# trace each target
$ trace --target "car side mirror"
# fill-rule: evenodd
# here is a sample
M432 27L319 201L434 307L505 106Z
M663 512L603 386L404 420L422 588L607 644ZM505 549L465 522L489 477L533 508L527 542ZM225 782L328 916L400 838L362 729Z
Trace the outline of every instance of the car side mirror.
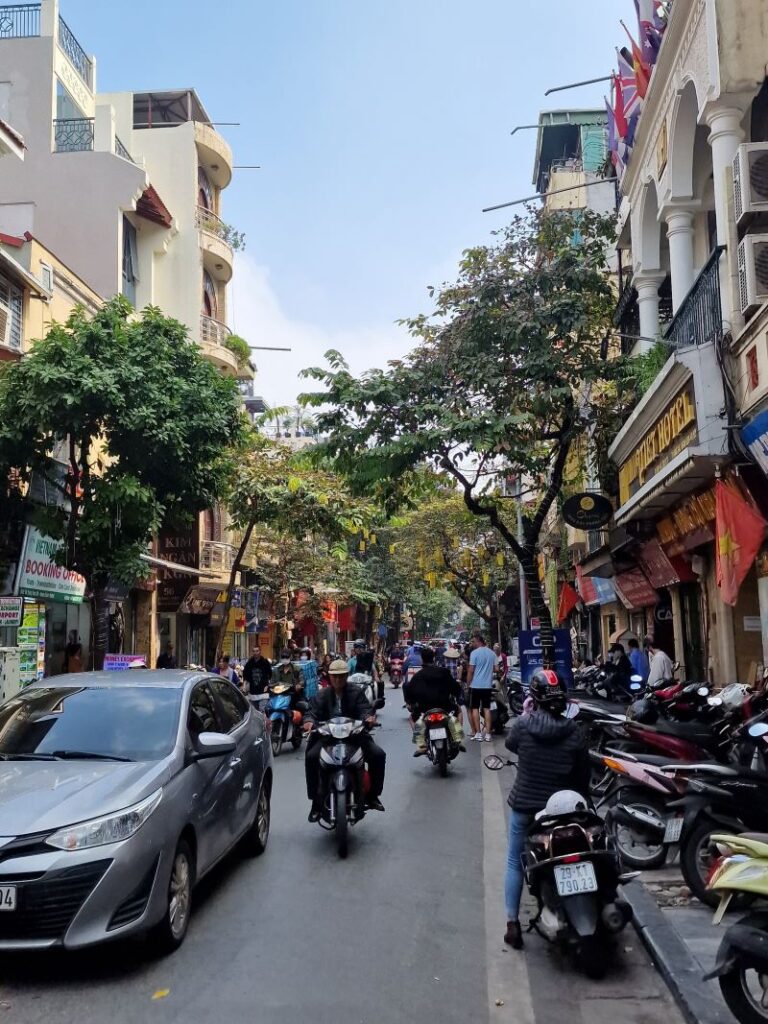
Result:
M197 738L194 744L195 748L193 758L199 760L223 757L234 753L236 749L236 744L233 738L226 734L214 732L203 732Z

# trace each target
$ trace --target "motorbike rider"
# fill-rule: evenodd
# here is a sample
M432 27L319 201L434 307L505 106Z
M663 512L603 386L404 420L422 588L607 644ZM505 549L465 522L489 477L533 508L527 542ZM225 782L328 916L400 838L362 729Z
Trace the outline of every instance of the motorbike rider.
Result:
M441 709L447 712L459 713L458 700L461 694L461 687L449 670L435 665L436 655L432 649L426 647L422 652L422 668L408 681L403 685L403 695L410 712L412 721L415 726L424 713L433 709ZM414 731L414 740L418 746L413 756L420 756L426 753L425 731L422 724L420 730L417 726Z
M377 668L373 651L368 649L364 640L359 639L354 642L353 655L349 660L348 665L349 674L358 673L369 674L377 685L377 696L381 699L384 695L384 684L383 679Z
M305 772L308 798L313 802L309 817L309 822L318 822L322 816L323 798L319 793L321 743L318 735L313 733L316 726L335 717L342 717L365 722L369 727L375 724L375 712L366 698L362 687L348 682L349 669L346 661L339 659L331 663L329 670L330 686L318 691L310 704L305 716L304 729L308 734L305 762ZM360 736L360 746L367 764L370 778L370 790L366 798L366 806L371 810L385 811L380 799L383 788L385 775L386 753L374 741L367 731Z
M543 809L551 796L562 789L573 790L589 798L590 765L587 738L574 720L562 717L567 705L567 690L565 684L554 670L541 668L533 674L529 687L532 708L514 721L506 739L506 748L518 754L516 781L508 799L511 809L505 891L507 926L504 941L516 949L522 949L523 942L519 913L523 884L521 859L528 834L537 812Z
M610 696L614 696L617 689L622 689L626 692L629 691L631 677L633 673L632 664L625 651L623 644L616 642L611 645L609 652L609 664L606 668Z

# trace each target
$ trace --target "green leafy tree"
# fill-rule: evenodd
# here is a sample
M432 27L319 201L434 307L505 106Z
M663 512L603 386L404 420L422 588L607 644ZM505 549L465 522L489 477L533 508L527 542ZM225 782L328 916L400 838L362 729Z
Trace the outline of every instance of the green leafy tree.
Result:
M100 669L108 645L108 621L104 590L111 577L129 585L148 571L141 556L162 524L193 516L220 498L225 452L243 429L236 383L222 377L189 341L184 326L149 307L137 319L129 302L120 296L110 301L92 318L78 308L63 325L56 323L23 361L6 365L0 376L0 480L12 480L21 494L35 472L61 497L56 506L43 509L16 503L13 515L26 514L49 535L63 541L61 564L84 575L93 595L93 666ZM66 477L56 470L64 463Z
M605 256L614 231L612 223L589 212L581 213L576 235L572 217L543 211L518 218L501 234L498 243L465 252L457 281L434 292L435 312L406 321L419 344L406 358L355 378L338 353L329 353L330 367L305 370L322 388L301 399L316 408L325 451L353 479L392 480L429 462L453 478L469 512L491 524L524 568L532 613L542 620L542 647L546 659L553 659L552 623L539 581L537 563L541 530L560 491L569 454L576 440L589 433L596 414L591 397L593 386L614 373L603 347L610 331L614 300ZM522 543L503 515L496 482L502 473L524 480L527 500Z

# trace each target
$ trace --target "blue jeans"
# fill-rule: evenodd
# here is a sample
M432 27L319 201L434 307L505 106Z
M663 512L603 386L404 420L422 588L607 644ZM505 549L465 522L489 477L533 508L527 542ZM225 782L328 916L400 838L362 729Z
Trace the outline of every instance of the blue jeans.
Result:
M505 880L505 897L507 917L508 921L518 921L524 878L522 863L522 856L527 836L534 816L523 812L512 810L509 823L509 838L507 866Z

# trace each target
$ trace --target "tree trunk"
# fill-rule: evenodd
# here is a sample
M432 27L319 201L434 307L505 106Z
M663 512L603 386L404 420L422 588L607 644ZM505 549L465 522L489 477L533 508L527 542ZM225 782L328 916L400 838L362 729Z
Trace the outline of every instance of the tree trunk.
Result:
M399 643L402 623L402 606L401 602L397 602L394 607L393 624L390 631L390 636L391 644L393 645Z
M215 664L217 665L222 655L229 615L231 609L236 578L240 569L256 523L256 519L252 518L245 530L242 541L236 554L230 573L224 608L223 620L219 628L216 647Z
M108 603L105 597L106 580L100 573L92 578L91 586L92 590L91 607L92 620L91 629L92 642L91 643L92 667L93 671L103 671L105 656L108 652L109 634L109 624Z
M549 609L545 602L538 573L537 556L535 547L527 545L524 551L522 562L531 610L531 615L540 619L540 634L543 662L544 667L553 668L555 664L553 626Z

